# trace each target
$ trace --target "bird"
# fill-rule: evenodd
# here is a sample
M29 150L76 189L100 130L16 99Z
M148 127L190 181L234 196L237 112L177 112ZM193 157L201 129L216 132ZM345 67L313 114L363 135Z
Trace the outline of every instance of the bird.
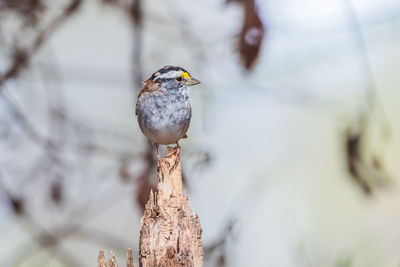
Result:
M152 74L149 78L144 81L141 89L138 94L135 112L139 126L142 132L153 144L156 150L157 156L157 164L159 168L162 159L159 152L159 145L177 144L174 152L176 155L176 160L171 169L174 169L178 165L181 149L179 140L188 136L186 134L189 127L192 114L191 106L189 100L189 86L200 84L200 81L191 76L188 71L181 67L167 65Z

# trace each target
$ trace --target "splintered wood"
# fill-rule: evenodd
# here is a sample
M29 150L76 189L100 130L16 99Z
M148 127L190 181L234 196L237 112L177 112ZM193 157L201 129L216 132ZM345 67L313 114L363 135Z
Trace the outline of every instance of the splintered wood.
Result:
M175 148L167 147L167 157L161 161L160 168L158 172L158 181L156 193L151 192L149 200L146 205L144 215L141 221L141 227L139 249L139 262L141 267L203 267L203 258L202 241L201 236L202 232L199 218L191 209L188 202L188 198L184 194L180 161L173 169L177 155Z
M116 261L116 257L114 253L112 252L110 252L110 258L106 259L104 255L104 251L102 250L100 250L98 258L98 267L118 267L118 265ZM129 248L127 251L127 262L126 266L129 267L134 267L133 262L133 258L132 249Z

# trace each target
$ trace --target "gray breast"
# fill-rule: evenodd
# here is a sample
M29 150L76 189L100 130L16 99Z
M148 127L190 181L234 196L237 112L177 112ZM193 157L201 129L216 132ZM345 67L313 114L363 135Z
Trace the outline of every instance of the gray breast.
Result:
M137 104L137 113L139 125L143 133L152 141L158 144L163 144L163 145L175 143L185 135L189 127L191 116L191 109L187 94L167 93L155 92L157 93L147 93Z

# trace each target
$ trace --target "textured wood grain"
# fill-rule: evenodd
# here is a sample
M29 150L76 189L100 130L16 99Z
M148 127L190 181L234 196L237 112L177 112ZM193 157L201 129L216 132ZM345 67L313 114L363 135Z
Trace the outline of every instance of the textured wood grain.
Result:
M161 161L160 167L158 173L157 193L151 192L149 200L146 205L144 215L141 221L141 227L139 249L139 265L142 267L175 267L179 266L194 267L203 267L203 258L202 241L201 236L202 232L199 218L191 209L189 205L188 200L183 191L182 175L180 161L176 167L171 170L177 156L175 148L167 147L167 157Z
M98 267L118 267L115 254L112 252L110 252L110 256L107 260L104 255L104 250L100 250L98 258ZM133 260L132 248L128 248L127 253L127 262L126 266L129 267L134 267Z
M101 249L98 258L98 267L118 267L118 263L117 265L115 254L112 252L110 252L110 258L106 259L104 255L104 251L102 250Z

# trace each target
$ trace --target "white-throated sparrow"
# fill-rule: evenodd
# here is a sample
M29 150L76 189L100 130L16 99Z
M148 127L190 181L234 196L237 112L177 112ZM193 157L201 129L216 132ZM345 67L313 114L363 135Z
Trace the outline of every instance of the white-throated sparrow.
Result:
M160 156L158 148L160 144L165 145L176 143L177 147L176 151L177 155L177 162L179 159L180 151L179 140L185 137L190 123L191 115L191 108L188 96L188 86L199 84L200 82L194 78L183 68L174 66L166 66L151 75L151 77L143 82L143 86L138 95L136 107L136 114L140 128L143 133L156 147L158 164L160 163Z

